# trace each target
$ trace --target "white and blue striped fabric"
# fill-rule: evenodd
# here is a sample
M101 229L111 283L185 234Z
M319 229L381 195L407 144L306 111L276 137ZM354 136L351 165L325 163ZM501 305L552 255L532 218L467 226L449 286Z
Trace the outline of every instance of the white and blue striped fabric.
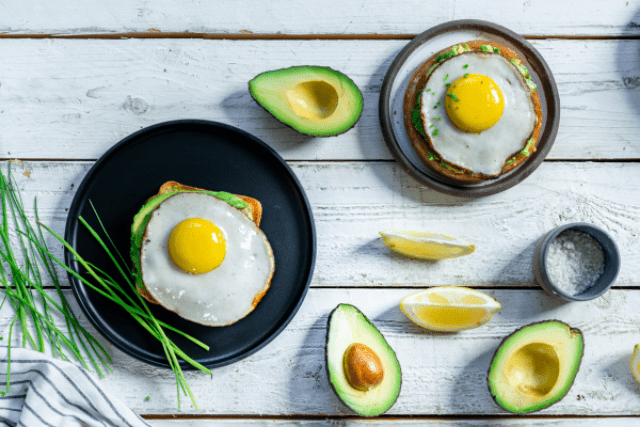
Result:
M149 425L119 400L109 394L88 371L71 363L58 360L37 351L11 347L10 378L10 391L6 393L7 367L7 347L0 347L0 389L5 394L0 396L0 425L34 427L66 427L77 426L106 427L115 426L138 427Z

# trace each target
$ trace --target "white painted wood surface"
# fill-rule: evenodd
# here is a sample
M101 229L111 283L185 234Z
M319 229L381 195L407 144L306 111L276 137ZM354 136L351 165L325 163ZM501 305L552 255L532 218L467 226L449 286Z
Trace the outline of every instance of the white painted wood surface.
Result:
M149 2L142 0L88 0L80 2L24 0L19 2L6 3L0 18L0 32L8 34L46 34L63 35L106 34L136 32L182 32L216 34L370 34L416 34L441 23L456 19L483 19L501 24L520 34L541 35L638 35L640 2L636 0L587 1L521 0L502 0L487 2L468 0L417 1L413 0L398 2L382 0L331 0L320 2L293 0L256 2L249 0L210 2L183 0L160 0Z
M154 123L181 118L199 118L224 122L251 132L276 149L289 163L303 184L313 208L318 232L318 256L312 287L296 318L268 347L242 362L215 370L212 377L189 371L187 378L207 419L157 419L176 416L175 385L170 371L147 366L112 348L114 373L101 381L138 413L151 416L150 425L307 426L381 424L449 426L635 426L640 424L640 388L628 370L633 345L640 342L639 242L640 196L640 48L640 0L564 2L548 0L444 0L439 2L339 1L200 2L189 0L87 0L79 2L65 0L0 2L0 159L40 159L12 166L28 205L37 195L43 220L62 232L68 206L93 160L126 135ZM410 37L442 22L464 18L486 19L528 36L550 65L558 85L562 106L560 132L548 160L530 178L510 191L478 200L452 199L424 188L394 164L381 136L377 112L380 87L388 66ZM566 399L536 415L512 418L491 401L485 382L488 363L500 339L525 323L552 318L561 319L585 332L586 353L575 383ZM404 378L400 399L383 420L361 420L343 406L328 387L323 360L326 316L340 301L357 305L378 325L398 354ZM247 92L247 81L264 70L307 64L330 66L349 75L363 91L366 108L356 128L335 138L306 138L280 124L255 104ZM535 286L530 266L533 244L544 232L562 223L588 221L609 229L620 246L624 264L615 289L593 302L564 304L550 298ZM454 284L482 287L504 306L483 328L450 335L430 333L412 325L396 306L401 297L423 287ZM436 263L417 262L392 253L383 244L376 231L389 227L422 228L448 232L476 243L476 252L468 257ZM9 308L0 309L0 336L6 336ZM91 36L84 40L61 40L51 36ZM327 36L332 40L312 40L314 36ZM270 40L281 35L295 39Z
M459 420L390 418L374 419L338 419L298 420L266 419L235 419L231 418L211 419L182 420L148 419L147 422L153 427L198 427L202 426L207 427L227 426L234 427L261 427L265 426L276 427L284 426L315 427L364 426L368 427L377 426L385 426L392 424L399 427L412 426L447 427L453 426L458 427L512 426L525 427L545 427L551 425L559 427L608 427L612 426L621 427L635 427L639 424L636 417L596 418L571 418L567 419L555 418L550 419L546 418L540 419L519 417L516 421L512 419L486 418L476 420L470 419Z
M404 173L394 162L359 163L355 162L291 162L291 166L305 189L313 210L318 237L318 253L312 285L328 287L465 285L479 287L506 286L536 286L531 267L533 248L542 235L556 226L572 222L591 222L608 230L619 245L622 256L622 268L616 286L640 286L636 267L640 264L640 228L637 221L640 216L640 163L582 163L546 162L524 182L506 192L477 200L467 200L444 196L423 187ZM91 166L91 162L29 162L11 165L28 206L37 196L40 217L59 232L63 232L67 209L80 183ZM387 228L425 229L440 231L461 237L475 244L477 250L469 256L437 262L419 261L396 254L385 246L377 232Z
M384 76L391 62L408 41L404 40L211 40L156 39L152 40L19 40L5 39L0 42L1 71L0 78L0 158L66 159L96 159L123 137L143 127L168 120L194 118L218 121L239 127L257 136L273 147L287 160L363 160L392 159L382 137L378 116L379 93ZM532 40L533 44L548 62L557 82L561 98L561 122L558 137L547 159L640 159L640 53L637 40ZM248 91L247 82L260 72L295 65L327 65L348 74L363 91L365 102L363 114L355 128L335 138L316 138L304 136L281 124L253 101Z
M640 404L640 386L631 375L629 364L634 345L640 342L640 333L637 327L640 322L640 292L633 290L614 290L592 302L564 304L538 290L487 290L488 294L499 301L503 307L484 327L455 334L432 333L414 325L397 307L400 299L414 290L406 289L311 289L298 313L287 328L271 343L253 356L232 365L213 370L211 377L198 371L189 371L186 376L200 408L200 415L229 415L354 416L352 412L341 403L331 390L325 370L324 352L327 316L338 303L350 303L359 307L380 330L396 353L403 372L402 388L399 399L386 415L510 415L493 402L487 389L486 377L491 358L501 340L516 329L528 323L551 319L563 320L583 331L585 342L584 356L574 384L565 398L537 415L637 415ZM110 390L117 393L137 413L150 415L167 415L175 413L175 380L170 370L152 367L136 360L111 347L114 371L101 381ZM11 310L6 305L0 312L0 329L6 340L6 329L12 318ZM182 413L195 413L186 402Z

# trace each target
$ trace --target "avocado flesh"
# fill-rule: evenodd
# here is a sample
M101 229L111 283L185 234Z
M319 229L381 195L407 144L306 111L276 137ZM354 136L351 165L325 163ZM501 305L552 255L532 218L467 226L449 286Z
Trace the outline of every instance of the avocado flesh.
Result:
M130 254L133 264L133 268L132 272L136 282L136 286L144 289L144 284L142 279L140 259L140 252L145 229L153 211L166 199L176 194L183 192L202 192L213 196L225 201L231 205L239 209L247 208L248 204L238 197L230 193L224 192L182 190L178 190L167 193L157 195L149 199L138 212L134 217L131 229L131 245Z
M339 304L329 317L326 351L326 362L329 380L338 397L349 407L357 413L364 416L377 416L388 410L396 401L400 391L401 383L401 369L395 354L382 335L376 328L356 307L346 304ZM344 354L352 343L360 343L370 347L379 358L382 364L384 375L382 382L375 387L367 391L360 391L350 385L347 379L343 362Z
M363 96L353 81L345 75L328 67L301 66L270 71L260 74L249 82L249 89L252 96L261 106L283 123L302 133L314 136L333 136L349 130L358 120L363 108Z
M491 364L488 376L489 387L494 400L506 410L517 413L526 413L543 409L560 400L566 395L574 381L580 365L584 349L582 332L559 321L547 321L526 326L508 336L497 349Z

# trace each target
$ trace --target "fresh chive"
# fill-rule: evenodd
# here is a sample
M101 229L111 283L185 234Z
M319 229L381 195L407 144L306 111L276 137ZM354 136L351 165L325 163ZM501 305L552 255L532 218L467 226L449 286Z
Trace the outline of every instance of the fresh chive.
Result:
M432 124L431 123L430 128L434 127L434 124Z
M427 88L426 91L429 92L432 90L429 88Z
M441 121L441 117L434 117L434 120Z
M15 325L22 333L22 347L29 346L36 350L44 353L46 348L45 340L49 341L53 357L69 361L68 353L72 354L85 368L89 369L86 357L100 376L104 376L101 366L111 369L107 364L111 361L108 354L96 339L87 332L78 322L59 285L53 262L47 251L42 250L46 245L42 232L34 228L26 215L21 193L11 170L11 161L7 167L7 176L0 172L0 196L2 208L2 222L0 226L0 288L5 292L0 308L8 299L16 312L9 328L6 392L10 392L10 374L12 338ZM63 315L67 323L67 331L63 332L54 324L54 315L56 311ZM44 290L45 280L52 282L58 293L59 301L53 300ZM38 222L37 198L34 202L35 217ZM17 262L16 252L20 254L21 264ZM10 213L12 217L11 225L8 219Z
M445 85L448 89L451 85L451 83L446 83Z
M468 73L465 73L464 76L465 78L468 77Z
M467 69L468 68L468 64L465 64L463 67L463 69Z
M438 135L439 131L440 130L436 129L433 131L433 135L434 137Z
M447 73L444 79L446 81L447 81L449 76Z
M456 94L452 93L451 94L447 94L447 96L448 96L453 99L453 100L457 102L458 101L460 100L454 95Z
M434 105L433 109L437 109L438 108L438 104Z
M103 239L87 222L84 218L78 217L79 221L90 233L102 248L116 268L130 289L129 293L109 275L81 257L63 238L49 228L42 224L39 225L46 230L62 243L97 284L92 283L82 276L70 269L55 257L51 257L68 272L90 288L119 305L126 311L145 329L156 339L160 341L167 361L176 378L176 386L178 394L178 409L180 409L180 391L188 396L196 410L198 409L195 399L186 381L177 357L208 374L212 374L210 370L189 357L166 336L164 329L168 329L188 339L207 350L210 348L205 344L154 317L146 302L136 290L134 282L123 258L111 239L94 206L90 201L91 206L104 234L125 267L123 268ZM131 297L131 291L135 294L137 300Z

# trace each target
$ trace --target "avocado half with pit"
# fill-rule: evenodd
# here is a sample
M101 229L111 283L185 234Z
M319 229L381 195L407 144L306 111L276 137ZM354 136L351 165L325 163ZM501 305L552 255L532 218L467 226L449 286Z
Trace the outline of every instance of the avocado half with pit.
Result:
M359 118L363 108L363 95L352 80L340 72L327 67L313 66L297 66L261 73L249 82L249 90L253 98L265 109L283 123L304 134L321 137L338 135L352 128Z
M529 325L519 329L504 339L494 355L488 374L488 385L494 400L506 410L517 413L526 413L541 410L561 400L568 392L574 381L580 365L584 349L583 335L581 331L557 320L551 320Z
M340 303L329 316L326 349L326 363L329 380L339 399L357 413L364 416L377 416L387 411L395 402L399 395L401 384L401 369L395 354L381 333L355 306Z

